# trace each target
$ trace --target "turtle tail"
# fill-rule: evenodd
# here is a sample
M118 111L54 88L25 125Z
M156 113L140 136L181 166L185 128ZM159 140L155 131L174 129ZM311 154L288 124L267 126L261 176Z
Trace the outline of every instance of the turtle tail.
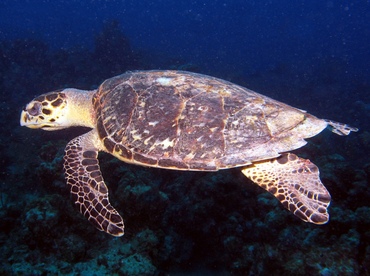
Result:
M346 124L341 123L329 120L324 119L324 121L328 124L328 128L334 133L338 135L343 136L349 135L351 131L356 132L358 131L358 128L352 127Z

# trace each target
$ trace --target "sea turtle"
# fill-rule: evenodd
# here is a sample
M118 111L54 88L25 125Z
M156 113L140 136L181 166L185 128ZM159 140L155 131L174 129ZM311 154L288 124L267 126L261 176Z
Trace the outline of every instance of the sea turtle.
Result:
M121 236L124 232L124 225L121 216L109 203L108 190L104 182L98 162L98 151L105 151L128 163L152 167L178 170L213 171L241 166L241 172L257 184L272 194L289 210L302 220L317 224L327 223L329 216L327 211L331 198L329 193L320 180L318 168L311 162L288 152L306 145L305 139L316 135L328 126L336 134L345 135L358 130L347 125L317 118L305 112L242 87L223 80L208 76L189 72L163 70L165 71L138 71L130 72L105 80L96 90L88 91L68 88L44 94L31 101L22 111L20 122L22 126L47 130L57 130L73 126L83 126L92 128L92 130L70 141L65 148L64 167L65 175L73 200L83 215L97 228L114 236Z

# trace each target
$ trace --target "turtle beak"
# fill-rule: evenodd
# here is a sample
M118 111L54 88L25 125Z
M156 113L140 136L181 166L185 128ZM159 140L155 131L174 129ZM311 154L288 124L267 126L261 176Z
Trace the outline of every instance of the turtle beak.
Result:
M20 121L20 125L23 126L27 126L27 122L30 121L30 117L25 107L24 107L21 113Z
M21 113L20 121L20 125L23 126L25 126L31 128L40 128L41 126L35 122L34 121L34 117L29 114L26 109L27 108L24 108Z
M20 125L35 129L40 128L44 125L40 122L39 114L40 115L42 107L41 103L37 102L32 102L25 107L24 107L21 113L20 121Z

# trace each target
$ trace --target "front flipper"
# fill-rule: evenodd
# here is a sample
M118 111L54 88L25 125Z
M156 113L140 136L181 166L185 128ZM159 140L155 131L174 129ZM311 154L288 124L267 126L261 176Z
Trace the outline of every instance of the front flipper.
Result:
M302 220L317 224L323 224L327 222L329 218L327 211L331 198L329 193L320 180L318 167L308 160L303 159L291 153L286 153L277 158L270 160L258 162L242 169L242 173L254 182L275 196L283 205L286 208Z
M117 211L110 205L108 197L108 190L104 182L100 169L97 157L98 155L98 149L94 145L94 141L97 141L97 133L93 130L70 141L66 146L64 160L64 168L66 180L71 192L72 199L77 206L80 212L98 229L114 236L122 236L124 232L123 220Z

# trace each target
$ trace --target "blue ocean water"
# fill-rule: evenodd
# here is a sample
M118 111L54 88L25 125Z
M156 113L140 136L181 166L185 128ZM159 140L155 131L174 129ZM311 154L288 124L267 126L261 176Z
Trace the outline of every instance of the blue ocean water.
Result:
M0 275L228 275L370 275L370 122L370 27L370 1L168 1L9 1L0 2L0 130L1 177L0 204ZM329 210L332 219L324 226L309 225L298 220L281 206L276 199L243 177L238 170L224 170L216 173L178 172L143 168L124 164L106 154L99 155L102 171L109 188L111 201L123 214L127 233L121 238L113 238L96 230L72 207L62 170L63 149L69 140L87 131L77 128L54 132L37 131L19 127L19 118L22 107L34 97L45 92L67 87L94 89L104 80L129 70L146 70L151 69L180 69L211 75L236 83L324 118L328 118L358 127L360 131L347 137L339 137L327 131L309 140L308 146L295 151L320 167L321 179L333 197Z

